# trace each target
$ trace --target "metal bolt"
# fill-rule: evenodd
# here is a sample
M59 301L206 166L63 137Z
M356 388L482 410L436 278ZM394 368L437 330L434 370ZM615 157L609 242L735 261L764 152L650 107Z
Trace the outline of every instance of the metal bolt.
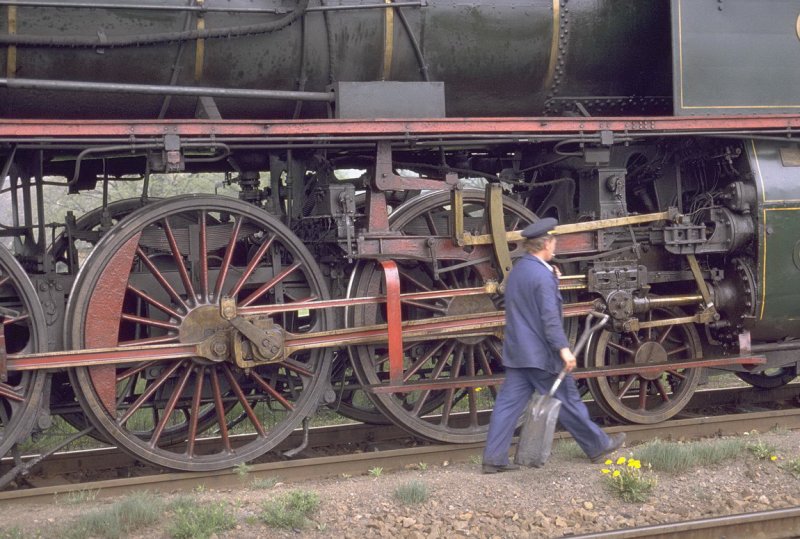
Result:
M224 342L218 341L213 344L213 345L212 349L215 354L219 356L221 356L227 353L227 344Z

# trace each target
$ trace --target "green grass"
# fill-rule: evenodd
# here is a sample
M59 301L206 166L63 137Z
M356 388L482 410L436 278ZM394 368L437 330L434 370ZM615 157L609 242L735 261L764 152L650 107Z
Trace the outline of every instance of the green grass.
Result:
M54 499L56 504L77 505L89 502L93 502L97 497L99 493L99 489L93 490L84 490L72 491L62 495L55 494Z
M583 451L574 440L561 440L553 445L552 453L558 456L568 458L581 458L585 457L585 453Z
M271 478L254 478L248 485L250 489L256 490L263 489L269 489L273 487L277 484L278 480L277 478Z
M800 456L795 458L785 463L784 467L797 478L800 478Z
M263 503L261 518L267 525L278 528L299 530L305 528L309 522L309 517L317 511L320 503L318 495L313 491L294 490Z
M417 504L422 503L428 500L429 494L428 488L426 484L420 481L413 480L400 485L395 489L394 494L395 499L406 505Z
M671 473L680 473L701 467L716 464L723 461L733 459L742 453L745 448L745 442L737 438L733 438L678 444L678 443L655 440L636 448L636 456L641 462L650 464L653 470Z
M208 503L199 501L192 497L184 496L173 501L169 507L173 515L171 524L168 530L169 535L176 539L207 539L213 534L234 528L236 524L236 519L224 502Z
M25 539L26 536L22 530L19 527L15 526L7 529L0 529L0 539Z
M163 511L158 499L150 494L144 492L134 494L115 503L112 506L83 515L60 531L56 536L63 537L67 539L83 539L87 537L109 539L115 539L129 536L130 534L153 524L159 520Z

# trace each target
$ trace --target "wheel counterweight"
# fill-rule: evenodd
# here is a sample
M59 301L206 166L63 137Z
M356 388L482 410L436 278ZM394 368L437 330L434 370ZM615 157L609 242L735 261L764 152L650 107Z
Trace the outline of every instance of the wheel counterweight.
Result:
M108 438L144 461L179 470L210 470L226 468L254 458L277 446L319 404L330 371L330 353L322 349L298 353L288 358L244 368L235 362L231 324L220 315L220 300L229 296L239 305L284 304L330 298L319 267L304 246L282 223L253 205L225 197L185 196L160 201L133 213L98 243L77 277L67 309L66 341L70 347L135 346L157 343L193 343L213 337L213 356L161 361L129 366L106 365L75 370L79 399L88 417ZM260 321L296 333L333 329L329 313L300 309ZM217 445L199 445L198 438L204 430L221 438ZM236 433L256 434L254 438L239 442Z

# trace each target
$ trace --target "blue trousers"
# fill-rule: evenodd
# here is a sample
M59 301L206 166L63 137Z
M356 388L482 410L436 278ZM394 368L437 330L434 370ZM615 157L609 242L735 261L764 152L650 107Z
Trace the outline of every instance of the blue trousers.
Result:
M499 391L490 420L487 442L482 463L501 466L509 463L509 451L513 435L518 421L532 395L534 390L542 394L549 392L557 376L544 370L533 368L505 368L506 378ZM589 458L593 458L603 452L610 445L610 439L590 418L587 407L582 400L574 380L571 376L566 376L555 395L562 403L559 414L559 422L573 437Z

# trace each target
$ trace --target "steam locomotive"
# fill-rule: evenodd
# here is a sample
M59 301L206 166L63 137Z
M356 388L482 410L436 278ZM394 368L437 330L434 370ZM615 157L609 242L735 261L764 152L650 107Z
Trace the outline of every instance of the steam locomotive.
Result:
M593 334L576 375L610 417L639 424L663 421L680 413L710 369L732 371L755 387L778 387L796 377L800 330L800 239L795 222L800 209L799 82L800 13L795 2L730 0L507 0L479 3L444 0L111 0L0 0L0 189L5 205L0 253L0 425L0 455L55 416L148 462L176 470L221 470L275 449L322 405L364 422L394 422L422 439L471 443L484 438L495 391L502 381L503 280L522 250L519 230L540 217L557 217L566 329L573 339L602 314L609 321ZM212 173L238 188L237 197L192 192L156 199L149 189L179 173ZM66 188L72 198L99 189L102 205L62 223L46 223L43 192L51 183ZM139 182L138 196L113 202L107 194L114 182Z

